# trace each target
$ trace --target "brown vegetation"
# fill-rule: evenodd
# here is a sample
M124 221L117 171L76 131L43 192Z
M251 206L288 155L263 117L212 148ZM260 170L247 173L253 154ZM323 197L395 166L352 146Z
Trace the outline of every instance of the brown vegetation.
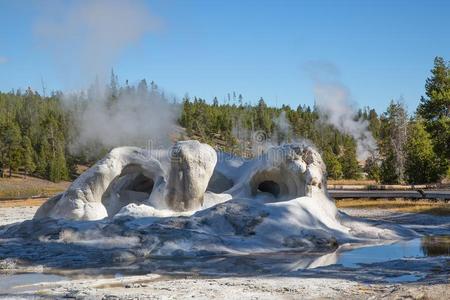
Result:
M20 200L14 200L0 201L0 208L17 207L36 207L41 205L49 198L28 198L30 199Z
M399 199L398 200L378 199L344 199L340 200L336 200L336 204L338 208L349 208L372 209L385 209L392 210L400 212L419 213L423 213L437 215L450 215L450 204L445 202L439 202L424 200L420 200L416 201Z
M32 197L33 196L52 196L65 190L69 186L70 182L64 181L57 183L42 179L34 177L26 176L14 176L10 178L0 178L0 198Z
M375 180L366 180L348 179L343 179L339 180L328 180L328 184L331 185L371 185L375 185L377 184Z

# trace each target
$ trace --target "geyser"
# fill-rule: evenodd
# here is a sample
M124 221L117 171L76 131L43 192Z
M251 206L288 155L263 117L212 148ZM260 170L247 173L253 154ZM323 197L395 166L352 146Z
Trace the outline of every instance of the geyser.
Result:
M237 254L288 251L333 251L339 244L376 242L416 237L415 232L393 224L356 219L339 212L326 190L326 169L319 153L309 144L290 144L269 148L259 156L249 160L223 153L216 153L210 146L194 141L184 141L177 143L167 151L142 149L131 147L116 148L83 174L63 193L50 199L39 208L33 220L0 229L0 240L7 241L0 249L0 257L8 257L8 252L21 259L63 267L69 265L97 266L112 265L118 262L139 260L144 262L150 256L196 256L229 253ZM37 257L34 252L38 248L48 254L43 257ZM19 252L15 240L20 238L24 241ZM63 258L55 262L54 257L62 254ZM76 260L68 263L67 258L75 256Z
M209 198L208 207L223 198L230 199L239 197L252 198L261 196L274 198L271 201L283 201L305 196L314 198L315 193L325 194L325 167L319 154L312 147L298 144L290 144L271 148L261 155L252 160L236 165L236 158L222 156L225 160L217 162L217 155L213 148L197 141L179 141L168 151L151 151L130 147L115 148L105 157L79 177L64 193L51 199L36 212L35 219L49 218L80 220L98 220L116 215L122 208L132 203L147 205L157 209L168 209L175 212L194 211L204 208L204 197ZM209 192L205 193L209 186Z
M51 199L36 212L35 219L41 219L46 217L79 220L98 220L108 217L113 217L123 207L131 203L151 205L156 208L167 208L177 211L195 210L201 207L207 186L217 160L216 153L210 146L194 141L182 141L177 143L166 153L160 151L154 152L132 147L123 147L114 149L105 157L75 180L69 188L62 194Z

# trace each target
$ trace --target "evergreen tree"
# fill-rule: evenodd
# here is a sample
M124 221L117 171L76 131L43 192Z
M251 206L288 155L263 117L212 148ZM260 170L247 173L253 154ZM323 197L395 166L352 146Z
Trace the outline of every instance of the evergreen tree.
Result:
M267 106L263 98L260 98L257 108L257 119L258 129L263 130L268 136L271 132L272 121L270 116L268 112Z
M381 125L378 115L375 110L376 109L370 109L368 113L367 119L369 123L369 125L368 127L370 131L375 139L378 139L380 135L380 131Z
M439 180L444 174L446 169L434 152L430 136L425 130L423 123L419 120L411 123L409 127L409 133L406 147L407 157L405 170L407 181L412 184L419 184L435 182Z
M58 182L62 180L67 180L68 178L68 171L66 162L64 154L64 152L61 145L58 145L55 154L50 163L49 170L49 179L54 182Z
M21 145L22 149L22 164L24 168L26 176L32 173L36 168L36 166L34 162L34 151L30 138L27 136L23 136Z
M113 68L111 71L109 90L108 99L106 104L109 109L113 108L117 102L118 101L119 93L118 83L118 79L117 75L115 75Z
M9 169L9 177L12 177L12 172L17 170L21 163L21 141L20 128L15 122L11 121L7 121L1 128L0 136L0 140L2 151L1 157L2 159L2 166L5 167L7 166Z
M376 157L372 156L369 156L365 163L364 170L364 171L367 175L367 178L375 181L378 182L380 181L381 171L380 166Z
M434 61L434 67L431 71L431 75L426 81L425 89L427 98L423 97L417 110L418 115L424 119L425 128L431 136L436 154L442 159L445 159L444 163L448 164L450 159L450 62L446 62L442 57L436 57Z
M361 169L358 163L356 153L356 146L354 142L352 141L348 141L344 146L343 154L342 155L339 160L342 166L342 171L344 178L349 179L356 179L360 178L360 175Z
M90 164L109 149L94 140L82 153L70 156L67 150L70 144L76 140L80 129L75 122L78 115L83 113L93 100L102 100L103 94L99 91L106 90L107 99L103 104L112 109L112 104L127 99L152 99L156 96L164 98L154 81L148 86L145 80L140 81L136 87L127 83L121 87L116 75L112 70L111 81L105 89L101 88L98 81L85 93L80 93L69 107L63 106L61 100L63 96L61 92L53 92L49 97L43 97L29 88L24 92L19 90L8 93L0 93L0 168L14 170L22 168L28 173L34 173L48 179L56 181L67 178L69 169L71 174L75 174L76 164ZM191 100L186 96L181 104L174 103L172 108L181 110L179 124L187 130L182 138L192 138L212 144L224 151L233 151L237 154L253 155L251 136L255 131L263 130L268 138L273 139L278 134L279 140L283 140L282 133L288 132L287 140L297 137L307 138L313 142L323 154L330 178L358 178L361 170L356 159L356 145L354 140L321 120L316 106L299 105L294 110L284 104L281 108L269 107L262 98L254 106L243 102L243 97L238 93L228 94L228 102L220 104L216 97L208 104L204 99L196 98ZM378 160L369 158L366 162L364 170L369 178L386 183L416 182L433 181L438 177L423 173L424 178L419 178L409 160L417 160L422 167L425 163L434 165L426 170L443 175L441 167L449 158L448 149L449 141L448 66L443 59L437 58L431 75L426 84L427 92L417 111L422 120L428 138L423 138L423 130L408 131L408 121L406 111L401 103L391 103L385 113L379 118L374 109L364 108L358 112L357 117L368 121L370 130L379 143L381 167ZM287 126L283 128L279 117L282 113ZM94 150L102 149L96 157L89 154ZM430 140L435 156L429 151ZM432 169L435 165L439 167L439 171ZM408 134L415 134L408 138Z
M144 79L140 81L137 88L137 94L139 98L143 99L147 99L148 97L148 87L147 83L145 79Z
M38 157L37 164L36 172L41 176L45 178L49 178L49 162L51 158L50 153L50 145L47 140L47 138L44 138L41 143L40 145Z
M380 170L380 179L381 183L386 184L400 183L399 173L396 167L396 158L393 151L391 150L387 152L389 153L385 153L385 157L382 162Z
M323 155L323 159L327 169L327 173L329 178L337 180L337 179L341 179L343 175L342 166L338 158L337 157L331 150L328 149L324 151Z

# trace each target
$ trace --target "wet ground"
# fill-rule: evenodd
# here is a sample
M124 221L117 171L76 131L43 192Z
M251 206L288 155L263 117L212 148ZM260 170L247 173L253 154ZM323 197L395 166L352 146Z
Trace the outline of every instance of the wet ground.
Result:
M56 275L52 274L34 273L23 273L21 274L6 274L0 275L0 288L1 294L7 294L18 293L33 290L28 287L31 285L45 282L49 283L67 280L68 278L64 276Z
M404 294L411 297L410 291L416 291L412 298L421 298L422 294L430 298L447 299L445 291L449 288L450 260L450 218L420 215L401 214L377 211L347 210L349 214L399 223L416 230L425 235L420 238L379 245L342 245L334 251L323 253L294 253L296 252L237 256L215 256L177 259L161 257L148 259L130 264L124 263L109 268L63 269L55 269L48 266L28 266L23 262L4 260L0 262L0 298L7 298L12 295L25 298L46 295L51 297L103 298L110 293L120 298L127 298L132 290L138 297L148 295L149 289L157 293L154 298L176 296L183 297L183 284L187 290L189 285L195 290L192 295L198 298L207 297L229 290L230 296L242 289L243 295L260 298L300 296L307 297L357 298L364 294L378 298ZM174 291L168 286L170 282L181 285ZM162 285L173 292L165 294L167 290L159 290ZM307 282L314 285L309 292ZM203 295L202 290L208 290L205 285L211 290ZM152 278L145 274L154 274Z

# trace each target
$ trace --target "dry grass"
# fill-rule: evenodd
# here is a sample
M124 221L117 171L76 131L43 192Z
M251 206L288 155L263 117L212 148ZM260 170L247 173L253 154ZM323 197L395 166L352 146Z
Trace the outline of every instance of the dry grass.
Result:
M355 180L349 179L337 180L333 180L329 179L327 183L331 185L375 185L378 183L374 180Z
M450 216L450 203L421 200L417 201L405 200L372 199L342 199L336 201L337 208L350 208L373 209L387 209L400 212L419 213L424 213L436 215Z
M14 176L10 178L0 178L0 198L15 197L29 197L39 195L43 195L52 196L65 190L69 186L70 182L63 182L55 183L43 179L32 177Z
M31 199L21 200L16 200L0 201L0 208L17 207L22 207L39 206L43 204L48 198L37 198L33 199L29 198Z

